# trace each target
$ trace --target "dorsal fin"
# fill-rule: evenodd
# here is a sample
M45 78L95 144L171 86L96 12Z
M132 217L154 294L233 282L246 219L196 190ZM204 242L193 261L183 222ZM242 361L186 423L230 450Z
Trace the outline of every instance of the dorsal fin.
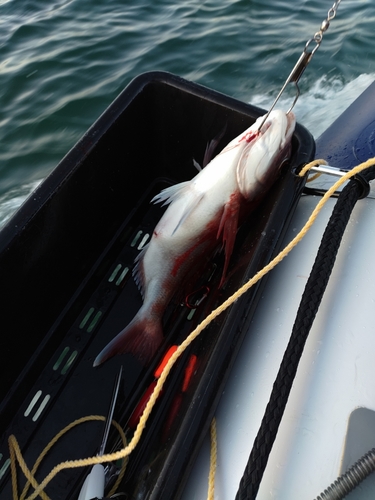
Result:
M225 124L222 130L211 140L207 143L204 155L202 167L206 167L211 161L214 157L215 155L215 151L220 141L223 137L225 133L227 128L227 124Z

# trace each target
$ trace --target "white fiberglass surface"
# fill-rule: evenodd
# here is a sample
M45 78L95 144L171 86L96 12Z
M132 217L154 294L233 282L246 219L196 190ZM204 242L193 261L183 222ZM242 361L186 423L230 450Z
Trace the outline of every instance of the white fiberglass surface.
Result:
M260 488L257 499L302 500L313 499L335 480L341 472L348 423L351 413L361 406L375 411L375 263L375 200L368 198L357 202L343 239L331 278L305 348L288 403ZM241 477L262 419L279 366L290 335L299 303L324 230L335 202L330 200L305 238L271 274L254 318L249 335L245 340L216 413L218 441L218 462L215 485L215 498L219 500L234 500ZM209 464L209 441L208 436L185 489L183 500L206 499ZM302 197L283 244L293 238L318 202L317 196ZM347 498L351 500L361 500L372 497L365 485L361 489L353 491ZM368 450L375 446L375 430L368 435Z

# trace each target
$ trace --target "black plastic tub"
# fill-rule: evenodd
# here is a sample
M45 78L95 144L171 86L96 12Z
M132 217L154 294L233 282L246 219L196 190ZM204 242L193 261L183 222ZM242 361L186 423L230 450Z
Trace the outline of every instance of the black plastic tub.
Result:
M93 414L106 415L113 381L121 364L124 372L115 418L127 429L130 416L154 378L153 371L170 345L179 344L199 321L270 260L275 253L303 189L303 183L294 173L300 166L314 157L314 142L310 134L298 124L293 140L293 157L263 202L242 226L239 232L225 287L219 290L221 255L216 255L195 288L210 291L198 307L172 302L164 318L165 342L150 366L145 368L129 355L117 356L94 370L93 360L104 345L128 323L141 305L141 297L131 276L134 259L151 234L164 209L149 203L150 199L164 187L190 178L196 174L193 159L201 163L207 142L225 128L218 150L252 123L264 111L169 74L155 71L134 79L13 217L0 234L0 273L2 293L1 389L0 497L11 498L7 437L14 433L30 468L43 448L58 431L77 418ZM132 454L121 488L129 498L175 499L179 497L194 458L209 425L242 339L247 333L264 280L211 324L182 357L175 366L138 447ZM40 480L58 463L65 460L96 455L103 423L93 422L74 429L55 446L41 464L37 476ZM76 498L87 471L77 469L62 472L47 486L46 492L54 500ZM186 365L195 362L188 386L183 388ZM112 433L107 451L117 445L117 435Z

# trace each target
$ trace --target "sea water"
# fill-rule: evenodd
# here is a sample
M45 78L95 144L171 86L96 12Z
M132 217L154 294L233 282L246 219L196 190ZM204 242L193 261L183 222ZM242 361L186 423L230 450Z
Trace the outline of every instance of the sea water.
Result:
M0 0L0 226L4 225L14 211L46 176L129 82L144 71L162 70L171 72L234 97L266 108L270 105L301 53L306 42L319 28L333 2L329 0L191 0L94 0ZM321 45L301 79L301 96L295 109L297 120L304 125L317 137L375 78L375 44L373 33L375 22L375 3L371 0L342 0ZM291 87L278 107L287 108L292 101L294 94Z

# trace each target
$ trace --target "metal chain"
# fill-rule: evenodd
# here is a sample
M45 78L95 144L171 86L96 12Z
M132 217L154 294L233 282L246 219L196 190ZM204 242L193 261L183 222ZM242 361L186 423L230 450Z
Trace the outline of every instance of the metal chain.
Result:
M339 4L341 3L341 0L336 0L329 10L326 18L322 23L319 31L316 32L312 38L308 40L301 55L281 89L275 100L259 126L258 130L259 132L267 119L270 113L277 103L288 84L292 82L296 85L296 96L291 106L287 112L288 113L293 109L299 97L300 93L298 82L307 66L320 45L322 41L324 34L328 29L331 21L335 18ZM311 50L309 50L309 45L313 43L317 45Z
M324 33L328 30L331 21L335 18L337 11L337 9L341 1L342 0L336 0L331 8L328 12L327 17L322 23L319 31L315 33L313 39L319 46L323 38Z

